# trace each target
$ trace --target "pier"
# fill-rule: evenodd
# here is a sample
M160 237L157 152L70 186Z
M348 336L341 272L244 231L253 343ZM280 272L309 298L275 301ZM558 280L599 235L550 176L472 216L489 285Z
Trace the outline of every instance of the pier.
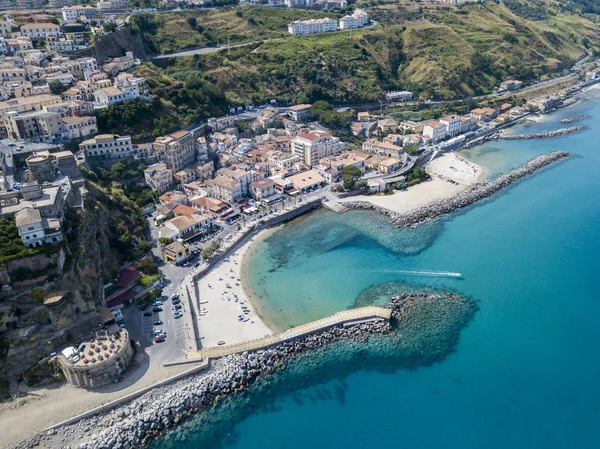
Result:
M390 320L391 316L391 309L373 306L365 307L342 311L337 313L332 316L298 326L287 330L279 334L272 335L238 344L213 347L204 349L200 351L192 351L187 353L188 361L197 360L197 361L218 358L247 351L255 351L268 348L278 344L314 333L322 331L335 326L342 325L345 327L355 324L364 323L372 320L381 319Z

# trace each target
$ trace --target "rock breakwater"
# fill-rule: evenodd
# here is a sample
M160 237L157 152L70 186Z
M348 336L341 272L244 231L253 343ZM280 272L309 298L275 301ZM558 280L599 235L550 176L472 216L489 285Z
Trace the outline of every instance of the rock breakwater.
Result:
M579 125L566 128L563 128L556 130L543 133L526 134L518 135L507 135L503 134L498 137L504 140L523 140L543 138L548 138L561 136L565 135L585 129L585 127Z
M349 345L346 353L352 358L343 363L329 357L322 360L339 370L342 366L347 370L363 368L361 361L370 345L380 347L380 352L375 351L370 355L375 361L387 357L400 362L394 366L415 368L437 362L455 349L460 331L467 325L477 308L473 300L450 293L421 293L399 295L391 299L392 320L379 319L333 328L283 343L271 349L228 356L214 362L209 372L191 376L169 385L157 388L118 408L45 433L14 447L25 448L44 447L48 449L58 448L103 449L125 449L144 446L153 439L199 412L211 410L219 404L229 402L239 393L244 392L259 379L269 385L265 390L272 391L271 386L287 377L286 388L293 389L307 380L318 382L321 371L301 376L298 382L294 381L295 372L279 371L293 361L300 363L303 358L340 344ZM307 364L306 369L314 372L314 365ZM423 347L432 348L431 353L423 352ZM382 365L389 369L389 363L383 359ZM261 397L263 391L253 393ZM375 363L368 365L372 370ZM228 421L228 428L234 424Z
M485 199L523 178L528 176L549 165L570 156L569 152L555 152L534 158L525 165L499 177L493 181L476 183L448 198L436 201L404 214L364 201L348 201L343 204L349 209L355 209L372 210L387 216L395 226L404 228L413 227L419 224L453 212L459 209L467 207L478 201Z
M577 121L582 120L586 118L586 115L579 115L572 117L561 120L560 123L564 124L568 124Z

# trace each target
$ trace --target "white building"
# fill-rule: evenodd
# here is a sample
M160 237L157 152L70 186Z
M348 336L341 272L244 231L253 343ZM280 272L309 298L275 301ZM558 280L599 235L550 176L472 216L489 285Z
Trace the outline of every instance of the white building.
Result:
M339 20L339 28L342 30L354 29L364 27L369 21L368 16L364 10L360 9L356 9L352 15L348 15L343 17Z
M157 163L150 166L144 170L145 180L146 184L152 188L160 193L165 193L173 183L173 175L172 170L167 168L166 164L162 163Z
M412 101L413 97L413 96L412 92L406 91L392 91L390 92L386 92L386 100L389 101Z
M438 121L433 121L426 124L423 129L423 137L428 139L432 142L438 142L446 137L446 126Z
M446 127L446 135L453 137L461 133L462 125L461 117L456 115L445 115L440 118L439 122Z
M23 36L28 37L34 39L45 39L48 37L58 37L62 35L62 31L60 26L52 23L33 23L29 24L26 24L21 27L21 32Z
M295 21L288 24L288 32L294 36L300 36L314 34L337 31L337 23L334 19L327 18L321 19L312 19L301 21Z
M71 140L75 140L93 135L97 133L97 125L95 116L67 116L62 119Z
M103 88L97 90L94 94L96 104L101 107L107 107L124 101L128 98L125 93L119 89L112 86Z
M41 246L46 243L53 244L59 243L62 239L61 227L60 222L57 218L42 218L39 210L29 207L19 210L15 216L18 232L25 246L32 248Z
M74 21L81 17L85 17L89 19L96 17L97 12L96 9L89 5L76 5L72 6L63 6L62 11L63 21Z
M86 159L94 161L95 160L110 160L123 159L132 157L133 150L130 136L121 136L109 134L102 134L94 137L94 138L86 140L79 144L80 150L84 152Z
M329 134L325 133L301 133L292 140L292 153L300 158L301 161L310 166L317 164L322 158L338 155L345 150L345 144L337 138L333 137Z

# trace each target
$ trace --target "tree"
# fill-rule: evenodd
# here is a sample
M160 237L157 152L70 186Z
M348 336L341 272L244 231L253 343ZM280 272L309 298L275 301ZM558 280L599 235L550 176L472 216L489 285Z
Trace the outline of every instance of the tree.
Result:
M412 155L420 153L422 151L416 143L412 142L411 142L407 144L405 148L405 152L410 155Z
M346 190L350 190L354 188L356 180L361 177L363 173L361 169L353 165L349 165L344 167L343 167L341 171L341 175L344 187Z
M153 261L151 257L145 257L138 265L138 269L144 273L145 274L149 275L153 275L158 274L158 265Z
M160 245L164 247L165 246L169 245L171 242L168 238L164 237L160 237L159 240Z
M117 25L114 23L106 22L101 26L103 26L103 30L107 33L113 32L117 29Z
M61 82L57 80L50 82L49 85L50 89L53 94L58 95L67 90L67 86L66 86Z
M138 249L140 253L140 254L145 255L150 252L152 247L150 243L147 241L143 241L138 244Z
M92 19L90 22L90 24L92 27L96 27L98 23L96 20Z

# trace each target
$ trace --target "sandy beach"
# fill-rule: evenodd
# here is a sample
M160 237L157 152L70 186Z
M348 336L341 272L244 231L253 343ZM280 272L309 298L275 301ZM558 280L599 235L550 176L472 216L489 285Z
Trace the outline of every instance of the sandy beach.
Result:
M202 337L202 347L206 348L217 346L221 341L228 345L264 337L273 333L272 331L257 313L256 309L244 291L242 278L243 260L245 254L253 243L253 238L230 256L219 263L207 274L198 281L198 286L200 294L200 306L198 327Z
M432 179L411 187L404 191L395 191L393 195L362 195L349 198L340 201L366 201L399 213L404 213L423 206L434 201L449 197L462 190L467 186L475 182L485 179L485 171L480 167L472 163L458 153L446 153L425 166Z

